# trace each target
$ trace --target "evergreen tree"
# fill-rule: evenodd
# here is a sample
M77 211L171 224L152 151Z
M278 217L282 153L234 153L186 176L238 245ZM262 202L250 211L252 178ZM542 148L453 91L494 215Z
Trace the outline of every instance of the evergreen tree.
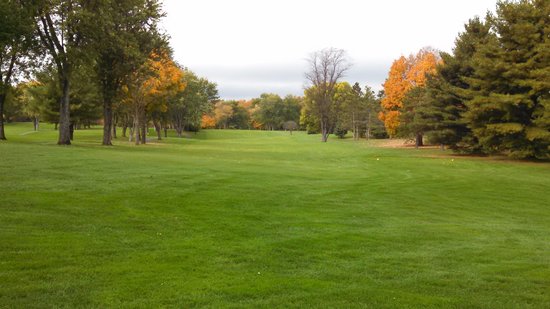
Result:
M467 107L465 102L469 98L465 92L471 87L467 81L474 73L472 59L478 48L487 42L489 34L489 26L476 17L468 22L465 26L465 31L458 36L453 50L453 54L441 53L442 61L437 67L436 74L430 76L426 86L427 90L426 94L431 108L431 115L427 116L431 142L446 145L453 149L468 152L479 152L479 146L475 137L462 116L466 111Z

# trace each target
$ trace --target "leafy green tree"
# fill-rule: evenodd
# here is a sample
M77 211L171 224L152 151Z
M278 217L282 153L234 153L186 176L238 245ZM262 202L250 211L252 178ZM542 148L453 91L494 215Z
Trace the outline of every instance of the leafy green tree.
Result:
M245 108L240 105L238 101L228 101L232 109L232 113L228 120L228 124L229 128L234 129L249 129L251 121L250 116L248 112Z
M354 140L358 140L365 131L364 129L368 120L368 108L370 102L366 96L361 87L357 81L352 87L346 82L338 84L336 91L335 98L339 104L338 123L337 127L344 129L352 131Z
M259 99L254 100L254 105L258 107L254 115L254 119L261 124L262 128L269 130L275 130L279 128L285 121L283 113L283 106L284 104L282 99L278 94L262 93Z
M35 131L39 131L39 122L42 114L44 113L45 107L42 102L38 100L38 96L33 94L36 88L40 86L36 81L28 81L30 82L20 83L17 88L17 98L18 104L21 108L23 114L31 118L33 122L33 127Z
M217 85L204 78L200 78L190 70L186 70L183 78L186 84L186 88L172 99L169 103L168 112L171 122L179 137L181 137L184 129L198 131L201 125L201 119L203 115L212 111L214 103L219 99L218 94Z
M10 0L0 0L0 140L6 140L4 128L4 104L15 76L19 76L28 65L28 53L32 45L31 33L33 28L33 21L31 16L26 7L22 5L20 1Z
M27 1L34 10L36 22L36 29L41 42L56 67L57 79L61 93L59 104L59 134L58 145L71 145L71 139L70 99L71 79L74 70L78 68L86 57L86 52L83 48L88 41L87 35L89 27L96 26L92 24L93 15L89 14L89 10L90 2L83 0L53 0L49 1Z
M288 95L283 99L277 94L264 93L258 98L253 100L253 105L256 107L253 115L255 122L259 123L263 129L270 130L277 130L284 129L283 127L285 122L290 121L298 122L300 118L301 102L301 98L292 95Z
M58 74L56 74L56 68L52 66L48 66L36 74L36 80L26 83L21 86L22 90L22 94L19 99L24 110L29 117L40 117L45 121L57 124L59 117L59 111L58 107L62 94L59 88ZM72 86L69 95L71 102L71 113L69 133L72 140L74 130L91 126L91 124L96 123L101 116L100 107L101 103L99 91L95 82L93 72L90 66L81 66L79 70L74 72L71 76L70 82Z
M308 90L306 89L304 97L302 103L302 108L300 114L300 124L302 128L306 130L307 134L317 134L321 133L320 122L314 111L314 107L315 108L313 99L308 95Z
M35 80L26 84L26 92L29 97L25 96L25 100L31 100L35 102L39 105L41 120L47 122L55 124L55 128L57 129L59 120L59 100L61 96L61 93L56 80L56 76L55 67L47 65L35 73ZM28 104L28 102L26 102L21 105Z

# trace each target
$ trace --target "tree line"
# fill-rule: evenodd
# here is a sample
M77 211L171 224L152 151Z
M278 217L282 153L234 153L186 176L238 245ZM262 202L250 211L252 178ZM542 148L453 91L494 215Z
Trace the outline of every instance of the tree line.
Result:
M202 122L202 128L231 129L283 130L288 131L303 130L310 134L321 134L320 117L315 107L315 99L311 94L313 88L307 88L304 96L287 95L283 98L277 94L265 93L256 98L248 100L221 100L215 103L211 111L203 115ZM347 82L337 82L333 96L334 104L328 124L327 134L334 134L342 138L350 131L353 132L354 139L365 138L382 138L387 137L383 124L377 117L380 110L379 99L368 85L363 88L357 82L352 86Z

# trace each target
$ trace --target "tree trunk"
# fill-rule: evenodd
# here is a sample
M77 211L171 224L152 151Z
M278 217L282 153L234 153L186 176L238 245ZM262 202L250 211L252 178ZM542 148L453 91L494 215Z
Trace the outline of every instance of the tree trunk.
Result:
M423 135L421 133L417 133L416 138L416 140L415 147L418 148L422 146L423 146Z
M116 139L117 137L117 125L115 121L113 121L112 128L113 128L112 133L112 138Z
M165 126L164 128L164 137L167 138L167 132L168 130Z
M117 138L117 131L118 119L117 115L113 112L113 120L112 125L113 129L112 134L112 138Z
M155 129L155 130L157 134L157 138L158 140L162 140L161 132L161 128L159 122L155 120L154 119L153 117L153 122Z
M323 142L327 142L329 134L328 123L329 122L324 119L322 119L321 122L321 141Z
M135 135L135 145L139 145L140 143L140 135L139 112L137 106L135 110L134 121L133 132Z
M113 121L112 104L111 100L109 98L105 98L104 100L103 107L104 124L103 131L103 138L102 145L107 146L112 146L112 125Z
M138 120L134 120L134 126L133 130L135 135L135 145L139 145L140 143L140 132L138 124Z
M125 124L122 129L122 137L127 137L126 134L127 129L127 125Z
M184 128L184 124L183 115L178 115L178 118L174 121L173 126L177 133L177 136L181 138L183 135Z
M358 128L355 118L355 112L352 112L352 119L353 135L353 139L356 140L358 139L358 132L357 128Z
M74 138L75 123L74 122L70 122L69 129L69 135L71 142Z
M142 144L146 144L147 142L147 121L145 113L145 108L139 112L141 112L141 113L140 117L142 117L140 120L141 128L140 126L141 133L141 135L140 133L142 139L141 142Z
M132 142L132 139L134 135L134 126L132 126L130 127L129 138L129 142Z
M58 130L58 122L55 122L54 125L54 130Z
M5 94L0 94L0 140L6 140L4 128L4 119L3 115L4 107L4 103L6 96Z
M368 116L367 121L366 138L368 140L370 140L371 132L371 115L369 111L367 118Z
M68 72L63 72L60 77L62 78L61 85L62 83L62 96L60 102L59 128L59 134L58 145L71 145L71 128L69 98L70 84L70 80Z
M39 118L37 117L33 117L33 125L34 131L38 131L39 129Z

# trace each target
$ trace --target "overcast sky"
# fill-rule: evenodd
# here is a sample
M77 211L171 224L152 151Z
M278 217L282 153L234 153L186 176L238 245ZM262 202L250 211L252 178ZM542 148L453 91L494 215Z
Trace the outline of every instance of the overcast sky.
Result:
M367 84L376 90L380 90L393 60L401 56L416 52L427 45L450 53L457 34L463 30L463 24L476 15L483 17L488 10L494 11L496 0L378 0L374 1L362 0L230 0L164 0L164 9L168 16L163 21L163 26L170 36L176 61L217 84L222 99L247 99L256 97L265 92L279 93L282 97L287 94L302 95L305 83L304 73L307 68L306 60L311 53L326 47L334 47L346 50L353 66L344 79L351 83L358 82L363 86Z

